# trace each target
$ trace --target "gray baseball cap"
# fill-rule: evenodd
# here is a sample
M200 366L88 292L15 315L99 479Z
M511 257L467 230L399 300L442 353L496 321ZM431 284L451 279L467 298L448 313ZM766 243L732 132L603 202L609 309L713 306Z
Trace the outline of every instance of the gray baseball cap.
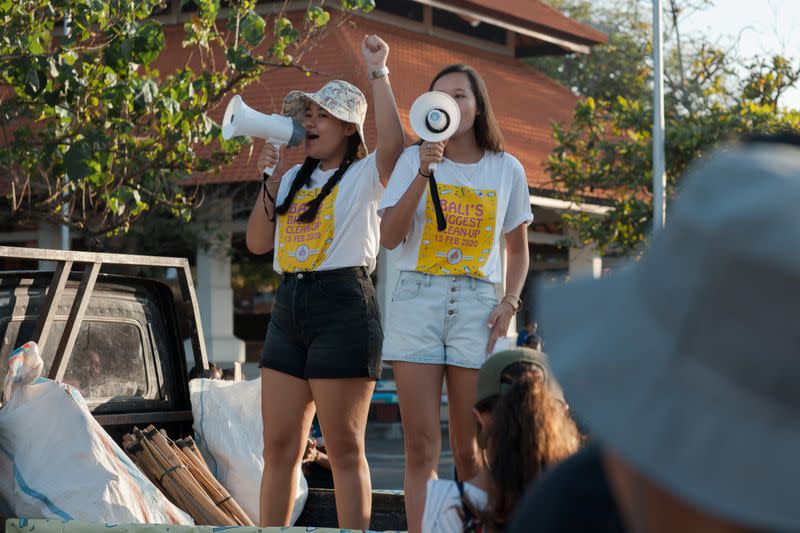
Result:
M498 352L489 357L483 364L479 370L477 384L477 403L493 396L502 394L508 385L501 382L504 370L510 365L517 362L529 363L541 369L544 375L545 381L551 393L557 399L564 401L563 393L559 385L552 376L549 367L546 354L529 348L519 347Z

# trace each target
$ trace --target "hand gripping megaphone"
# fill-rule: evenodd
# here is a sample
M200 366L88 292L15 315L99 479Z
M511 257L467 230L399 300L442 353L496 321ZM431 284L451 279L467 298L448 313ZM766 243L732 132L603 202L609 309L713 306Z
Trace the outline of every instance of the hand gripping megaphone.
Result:
M450 138L458 128L460 121L460 112L456 101L446 93L435 91L430 91L419 96L412 105L410 112L410 119L412 130L425 142L439 142ZM429 165L430 175L429 182L431 199L437 220L437 228L440 232L446 229L446 220L441 206L434 174L437 166L436 162Z
M419 96L412 105L410 112L410 119L412 130L423 140L429 142L439 142L450 138L458 128L460 121L460 112L456 101L446 93L438 91L430 91ZM435 171L436 163L430 165L431 172Z
M265 139L279 149L280 145L286 144L290 147L298 146L305 138L307 132L297 121L289 117L276 114L267 115L254 110L246 104L239 95L235 95L227 105L223 119L222 130L222 137L226 140L236 136L251 136ZM275 167L263 169L266 174L271 175Z

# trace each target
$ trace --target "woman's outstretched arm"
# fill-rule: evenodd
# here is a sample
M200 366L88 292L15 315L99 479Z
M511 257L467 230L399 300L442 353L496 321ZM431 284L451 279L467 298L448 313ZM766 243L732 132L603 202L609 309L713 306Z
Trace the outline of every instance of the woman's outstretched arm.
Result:
M375 117L378 136L376 151L376 163L381 182L385 187L388 182L395 165L405 145L405 136L388 75L383 75L371 81ZM369 72L385 67L389 49L388 45L377 35L365 35L362 44L362 53L366 62Z

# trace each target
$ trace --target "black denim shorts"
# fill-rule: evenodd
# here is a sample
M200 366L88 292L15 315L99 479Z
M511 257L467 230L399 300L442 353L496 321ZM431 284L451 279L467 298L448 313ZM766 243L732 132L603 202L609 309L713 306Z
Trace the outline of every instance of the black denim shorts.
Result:
M363 377L380 379L383 336L375 290L365 267L321 271L284 274L282 283L278 289L259 366L304 379L356 378Z

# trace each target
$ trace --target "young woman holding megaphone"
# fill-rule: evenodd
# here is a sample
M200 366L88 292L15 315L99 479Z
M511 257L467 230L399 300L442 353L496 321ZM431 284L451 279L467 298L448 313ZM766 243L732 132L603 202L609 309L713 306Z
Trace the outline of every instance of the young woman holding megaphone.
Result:
M265 465L261 488L260 525L288 525L301 462L315 409L325 438L336 489L336 504L340 528L369 529L371 509L370 474L364 451L365 430L370 399L381 370L382 334L374 289L369 274L375 267L379 244L378 204L404 143L404 134L385 66L389 48L378 36L365 36L362 47L372 85L378 136L376 151L368 155L362 130L368 103L359 88L340 80L331 81L316 93L290 92L283 101L282 113L296 119L306 129L306 160L280 175L266 177L265 193L259 195L248 220L246 240L249 251L260 255L275 249L274 269L283 275L268 328L261 361L262 410ZM267 142L259 160L259 170L276 166L280 157L276 149Z
M451 64L436 75L429 88L433 92L419 97L411 112L412 128L424 141L406 150L398 161L382 202L381 243L391 249L401 246L397 265L401 272L389 307L383 359L393 364L404 431L406 457L405 500L409 532L419 533L428 480L435 479L441 446L440 402L443 380L447 383L450 443L458 475L463 481L476 475L480 462L472 410L475 401L478 370L491 352L498 337L506 334L511 319L520 307L520 296L529 265L527 227L532 218L526 175L519 161L504 151L502 135L494 117L483 80L471 67ZM495 288L503 283L500 239L506 243L505 295L499 300Z

